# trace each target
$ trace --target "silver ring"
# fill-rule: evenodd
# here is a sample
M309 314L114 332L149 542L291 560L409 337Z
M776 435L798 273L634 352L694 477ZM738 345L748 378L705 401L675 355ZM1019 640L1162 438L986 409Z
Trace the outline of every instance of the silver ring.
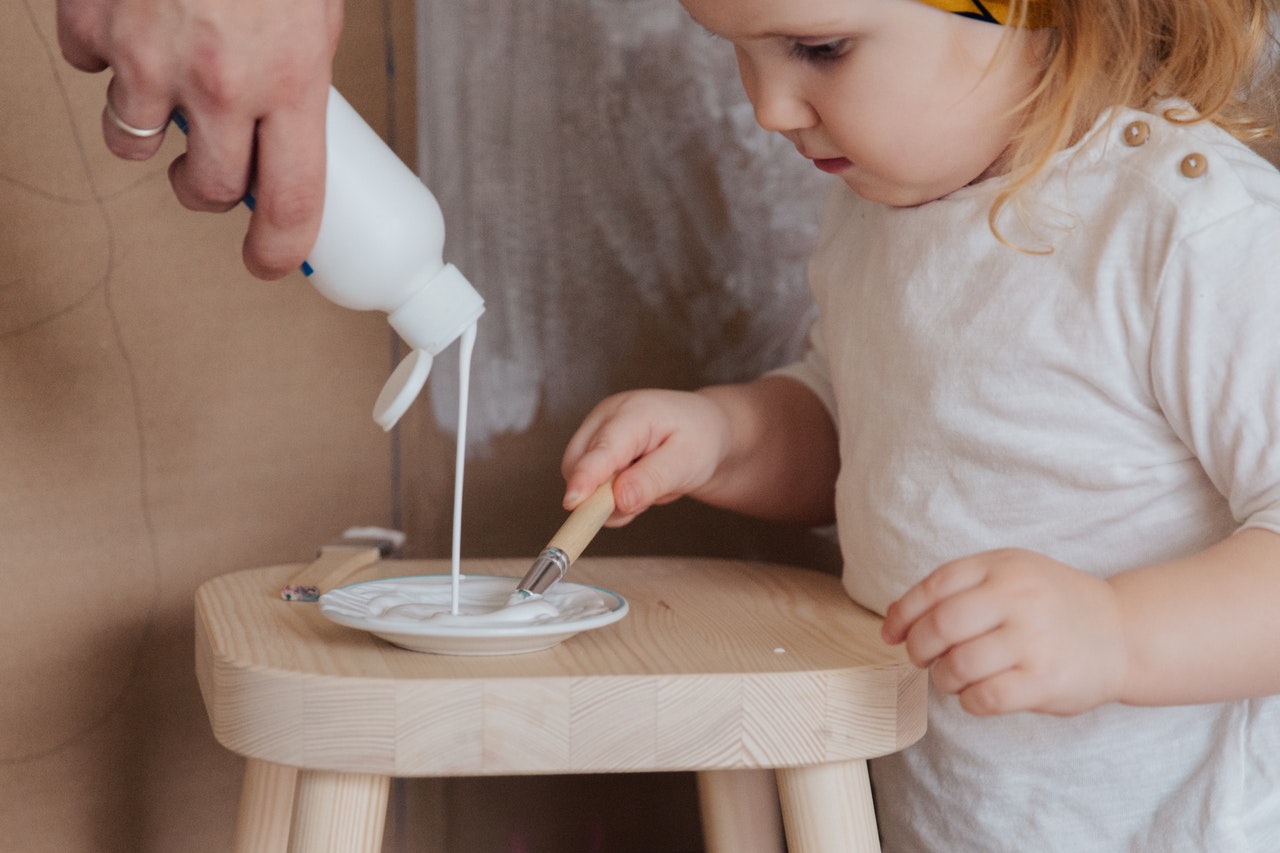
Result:
M162 125L152 128L139 128L124 121L117 112L111 100L111 84L107 90L105 101L105 112L108 119L113 125L122 131L136 138L143 139L151 138L162 134L167 128L170 122L168 118Z

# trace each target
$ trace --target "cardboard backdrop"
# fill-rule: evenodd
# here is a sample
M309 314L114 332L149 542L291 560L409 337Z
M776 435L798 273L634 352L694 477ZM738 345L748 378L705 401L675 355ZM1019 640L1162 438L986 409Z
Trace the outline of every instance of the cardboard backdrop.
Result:
M242 764L211 739L192 667L192 593L205 578L241 568L310 558L317 546L353 523L404 528L413 557L449 554L456 383L452 358L441 359L426 395L395 434L383 435L368 412L398 353L381 315L350 313L324 302L297 274L271 285L250 278L239 262L246 210L219 216L186 212L173 200L164 171L183 143L175 132L153 162L118 162L102 146L99 120L108 76L77 73L58 54L52 0L1 0L0 10L0 464L0 849L35 853L227 850ZM752 375L797 353L808 317L802 270L821 198L815 174L753 127L726 47L711 45L670 0L432 3L417 15L406 0L350 0L336 80L349 99L407 160L419 160L446 213L448 254L488 299L476 356L463 552L466 557L534 555L562 520L559 456L578 419L606 392L644 385L688 387ZM691 851L701 845L691 778L667 774L644 777L497 779L398 782L393 789L387 850ZM830 550L816 539L684 503L658 510L626 530L602 533L592 552L741 555L830 564Z

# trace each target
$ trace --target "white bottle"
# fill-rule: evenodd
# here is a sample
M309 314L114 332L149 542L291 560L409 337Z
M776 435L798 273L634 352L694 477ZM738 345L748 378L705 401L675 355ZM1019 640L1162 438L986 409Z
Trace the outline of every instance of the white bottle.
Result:
M302 270L320 293L338 305L357 310L379 310L387 313L389 323L412 350L390 376L375 404L373 418L385 430L390 430L421 392L435 356L474 325L484 310L484 301L454 265L443 263L444 223L440 206L430 191L365 122L336 89L330 88L327 112L327 154L325 199L319 235Z

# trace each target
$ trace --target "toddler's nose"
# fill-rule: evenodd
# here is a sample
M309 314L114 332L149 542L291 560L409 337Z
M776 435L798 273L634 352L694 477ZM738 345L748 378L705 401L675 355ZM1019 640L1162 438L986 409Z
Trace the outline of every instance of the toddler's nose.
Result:
M817 112L805 96L797 81L792 80L783 68L767 67L767 63L750 62L740 51L739 56L739 69L744 88L753 106L756 121L765 130L782 133L814 127L819 121Z
M755 117L759 125L766 130L782 133L814 127L817 123L817 115L815 110L803 99L793 94L766 87L753 101Z

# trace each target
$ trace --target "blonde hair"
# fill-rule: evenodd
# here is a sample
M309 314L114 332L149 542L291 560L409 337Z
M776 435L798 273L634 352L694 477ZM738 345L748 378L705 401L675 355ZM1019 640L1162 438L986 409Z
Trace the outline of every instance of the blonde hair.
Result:
M1053 29L1049 30L1044 76L1024 104L1025 117L1009 151L1010 181L996 198L989 218L994 231L1000 209L1026 189L1056 153L1077 141L1113 106L1147 108L1160 99L1174 97L1186 100L1194 111L1192 115L1170 114L1168 119L1186 123L1206 121L1219 125L1240 139L1251 143L1268 135L1275 109L1249 96L1263 61L1270 59L1268 16L1278 0L1052 0ZM1031 0L1010 0L1010 20L1026 20Z

